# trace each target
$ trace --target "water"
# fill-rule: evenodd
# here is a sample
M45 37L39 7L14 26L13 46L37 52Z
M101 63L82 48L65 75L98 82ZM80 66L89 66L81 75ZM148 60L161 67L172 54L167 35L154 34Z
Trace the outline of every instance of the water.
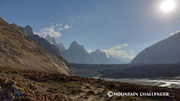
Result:
M146 78L140 79L136 79L128 78L120 79L106 78L100 78L105 80L108 81L115 81L128 83L135 84L147 85L154 86L166 87L171 88L180 88L180 79L175 78L161 79L163 78L159 79L160 78L152 79Z

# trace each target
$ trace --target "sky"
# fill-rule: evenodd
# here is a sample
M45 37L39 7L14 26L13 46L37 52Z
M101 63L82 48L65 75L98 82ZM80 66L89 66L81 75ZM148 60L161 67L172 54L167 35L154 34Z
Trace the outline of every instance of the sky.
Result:
M19 26L25 27L26 25L30 25L33 29L34 33L44 37L49 34L51 36L55 38L58 42L62 42L67 50L73 41L77 41L79 45L80 44L84 46L84 48L90 52L94 50L99 49L105 52L109 56L111 55L118 58L127 58L132 59L140 52L146 48L164 39L170 37L174 33L180 30L180 1L174 0L175 5L174 9L168 12L163 11L160 7L165 0L0 0L0 17L9 23L15 23Z

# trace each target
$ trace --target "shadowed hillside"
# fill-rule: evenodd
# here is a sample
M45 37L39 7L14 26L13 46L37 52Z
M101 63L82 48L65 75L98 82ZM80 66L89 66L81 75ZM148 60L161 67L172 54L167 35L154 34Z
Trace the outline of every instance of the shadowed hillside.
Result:
M138 54L131 62L132 63L139 63L156 64L166 64L179 63L180 61L180 44L179 46L180 40L180 32L178 32L168 38L165 39L145 49Z
M180 64L155 64L153 65L139 65L135 66L135 64L133 67L133 65L128 68L124 68L120 70L120 69L116 71L104 73L102 77L105 78L150 78L167 77L175 77L180 76L179 71L180 73Z

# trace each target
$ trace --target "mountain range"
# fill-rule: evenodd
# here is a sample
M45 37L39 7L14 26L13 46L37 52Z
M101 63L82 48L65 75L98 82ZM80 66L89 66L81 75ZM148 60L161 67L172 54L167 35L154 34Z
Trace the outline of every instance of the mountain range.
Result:
M29 29L31 28L28 26L27 25L22 32L20 29L14 24L10 25L1 18L0 19L0 66L5 67L9 67L25 69L33 70L46 71L52 72L61 73L69 75L68 71L69 69L67 65L68 65L68 63L59 53L59 57L58 55L54 55L49 52L44 48L36 42L31 39L27 37L31 32ZM26 36L23 32L24 31L26 33Z
M53 54L62 57L61 51L63 54L63 56L68 62L73 63L90 64L116 64L125 63L122 58L122 61L118 60L118 59L111 56L109 58L107 57L105 52L100 51L100 49L96 49L98 50L91 52L93 53L87 53L87 51L85 50L83 45L78 45L76 41L73 41L68 50L67 48L67 51L62 43L63 42L57 42L54 37L52 37L49 35L47 35L45 39L39 36L40 35L36 35L33 33L33 29L28 25L25 27L18 26L15 24L12 25L16 26L27 36L38 43L42 46L48 51Z
M15 24L13 25L15 25L27 36L32 39L38 43L51 53L55 55L62 56L61 51L63 54L63 56L68 62L73 63L90 64L120 64L121 62L117 59L112 57L112 55L109 59L106 55L105 52L103 52L98 49L95 51L91 53L87 53L87 51L85 50L83 45L78 45L76 41L73 41L68 50L67 48L67 51L62 43L63 42L57 42L54 37L52 37L49 35L47 35L45 39L40 37L39 35L35 35L33 32L33 29L28 25L25 27L18 26Z
M180 44L179 46L180 40L180 32L178 32L173 35L172 35L169 37L161 41L160 41L153 45L149 47L148 47L139 53L131 62L131 63L135 63L152 64L170 64L179 63L180 61Z
M101 49L96 49L96 50L90 53L89 53L85 50L83 45L79 45L76 41L73 41L70 46L69 49L66 50L62 52L63 57L70 63L74 63L87 64L119 64L122 62L118 60L118 59L111 56L108 58L105 52L101 51L99 50Z

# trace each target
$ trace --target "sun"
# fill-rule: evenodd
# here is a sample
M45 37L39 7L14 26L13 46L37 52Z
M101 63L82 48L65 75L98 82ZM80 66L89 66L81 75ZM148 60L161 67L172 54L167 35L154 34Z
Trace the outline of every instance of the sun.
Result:
M175 6L175 2L172 0L165 0L161 5L161 9L166 12L172 11L173 10Z

